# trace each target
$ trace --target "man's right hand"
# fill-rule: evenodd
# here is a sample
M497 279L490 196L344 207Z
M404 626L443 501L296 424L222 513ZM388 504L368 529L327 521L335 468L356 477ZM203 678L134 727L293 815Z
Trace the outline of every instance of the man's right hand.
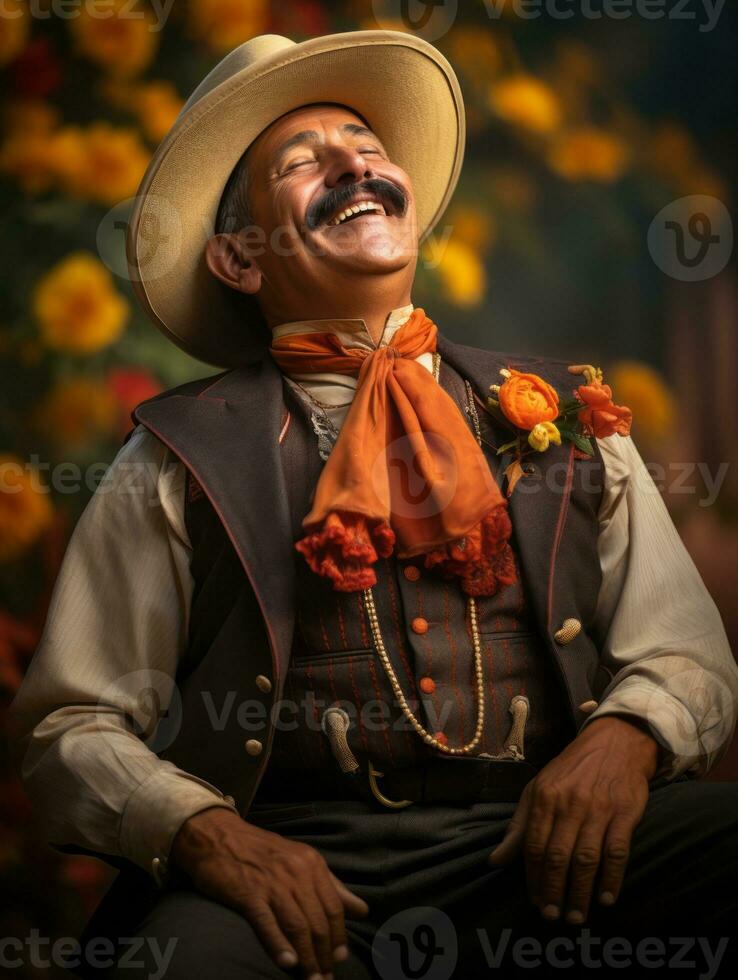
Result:
M314 848L252 825L230 810L216 807L195 814L184 823L175 837L171 852L171 862L188 876L197 890L209 897L242 913L252 926L276 963L285 970L299 964L308 980L318 980L331 974L333 963L345 960L349 956L344 920L344 912L354 917L367 915L368 906L333 875L322 856Z

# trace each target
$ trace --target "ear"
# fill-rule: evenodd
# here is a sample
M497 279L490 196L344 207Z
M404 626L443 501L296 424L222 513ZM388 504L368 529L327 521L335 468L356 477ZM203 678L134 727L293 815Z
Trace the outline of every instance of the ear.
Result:
M216 234L208 240L205 250L206 263L212 274L222 282L231 288L246 294L256 294L261 287L262 273L258 263L250 253L243 237L238 233Z

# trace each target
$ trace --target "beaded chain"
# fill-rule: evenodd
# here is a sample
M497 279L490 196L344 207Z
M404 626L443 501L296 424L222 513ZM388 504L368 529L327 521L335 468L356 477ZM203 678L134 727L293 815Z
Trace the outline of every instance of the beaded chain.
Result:
M415 731L425 743L450 755L461 755L470 753L479 743L483 732L485 712L484 676L481 643L479 632L477 604L473 596L468 596L467 606L472 636L476 690L477 720L473 738L463 746L455 747L447 746L427 730L416 717L408 704L386 650L382 635L372 589L368 587L363 593L363 600L376 650L403 713ZM481 446L481 432L472 390L468 382L465 382L467 397L467 410L472 419L477 440ZM438 382L440 369L440 354L433 353L433 377Z

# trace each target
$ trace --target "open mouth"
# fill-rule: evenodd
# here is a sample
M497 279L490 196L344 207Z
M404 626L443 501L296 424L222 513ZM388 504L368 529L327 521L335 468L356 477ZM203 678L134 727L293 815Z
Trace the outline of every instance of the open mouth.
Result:
M359 201L343 210L326 222L327 227L334 227L369 215L380 216L388 216L389 212L386 209L379 201L373 199Z

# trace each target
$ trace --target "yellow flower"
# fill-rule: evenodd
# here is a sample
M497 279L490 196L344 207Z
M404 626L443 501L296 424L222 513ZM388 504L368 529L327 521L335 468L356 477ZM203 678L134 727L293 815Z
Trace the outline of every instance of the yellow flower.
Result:
M628 405L637 421L638 435L655 441L664 438L674 426L677 411L675 399L661 374L647 364L636 361L620 361L608 370L608 377L619 401Z
M491 33L471 26L459 26L453 28L448 37L449 52L454 65L460 66L468 75L471 83L490 82L501 68L501 56L497 45Z
M191 33L217 52L226 52L254 36L265 33L269 19L269 0L190 0L189 7L189 20Z
M132 85L115 80L104 87L105 93L112 103L135 116L148 139L158 143L167 135L180 112L184 102L179 96L174 85L166 81L153 81L148 83Z
M43 193L53 185L56 175L50 150L50 139L47 133L25 132L11 133L0 148L0 173L15 180L27 194Z
M43 491L37 473L30 471L20 458L4 453L0 458L0 563L12 562L24 554L38 539L51 522L53 513L48 493Z
M561 445L561 436L560 432L554 423L550 421L545 421L537 424L530 431L528 437L528 443L536 451L542 452L548 449L550 444Z
M561 110L557 97L549 86L535 77L524 74L518 74L504 79L492 86L489 97L490 107L506 122L535 133L546 134L556 129L561 121Z
M626 146L618 137L602 129L591 126L584 126L561 135L551 148L548 156L549 166L560 176L570 181L585 180L609 183L619 179L626 170L629 160L629 154Z
M4 0L0 12L0 67L8 64L21 53L27 42L30 30L30 19L27 4L21 0Z
M448 217L448 224L452 226L454 238L475 250L481 250L492 244L495 236L495 229L490 215L479 208L474 208L466 206L460 206L453 209Z
M129 304L115 289L111 274L99 260L90 254L79 252L69 256L49 271L36 287L33 298L33 311L39 323L42 338L48 347L76 354L87 354L95 352L115 342L122 333L130 314Z
M113 393L102 382L83 377L78 377L58 383L47 395L37 408L34 420L38 429L42 432L60 449L71 451L79 451L99 439L109 437L116 429L119 417L117 404Z
M588 364L578 364L574 365L570 365L567 370L573 374L580 374L584 376L586 385L599 384L603 383L604 377L602 369Z
M52 143L53 166L66 192L109 206L135 195L151 155L134 130L115 128L105 123L97 123L85 130L75 127L65 127L55 134Z
M111 74L126 77L138 74L150 64L158 47L160 31L152 29L156 24L151 13L137 2L132 4L127 0L107 0L104 11L97 10L94 4L82 4L77 16L70 21L70 27L79 52Z
M444 289L450 300L462 307L473 307L479 305L484 297L486 286L486 275L484 267L477 253L468 245L461 241L453 239L446 242L432 242L426 246L426 260L435 268Z

